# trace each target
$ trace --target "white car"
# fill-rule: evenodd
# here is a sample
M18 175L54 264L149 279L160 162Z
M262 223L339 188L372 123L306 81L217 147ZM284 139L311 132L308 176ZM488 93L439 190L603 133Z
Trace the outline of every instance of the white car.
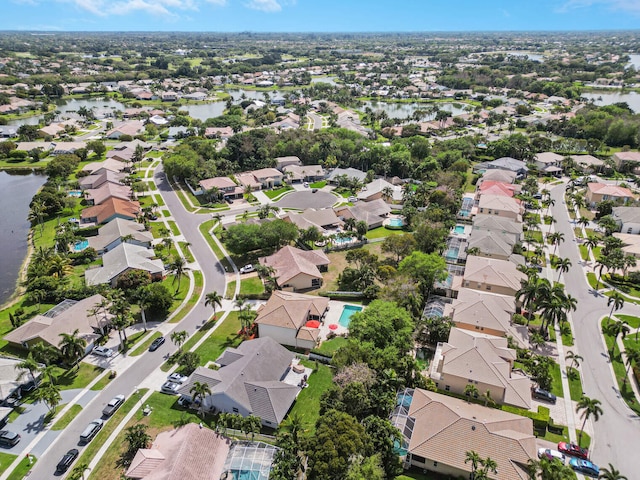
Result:
M241 274L248 273L255 271L255 268L251 263L240 268L240 272Z
M303 185L303 187L308 188L309 188L309 186L308 182L304 182Z
M171 374L167 377L167 381L175 383L182 384L187 381L189 377L184 375L180 374L176 372Z
M114 351L112 349L102 346L98 346L93 349L93 353L96 355L104 357L110 357L114 355Z
M180 388L180 384L170 381L166 381L161 387L161 392L166 394L173 395L177 394L178 389Z
M538 448L538 458L541 458L545 457L549 460L559 460L563 464L565 464L565 455L558 451L553 449L543 448Z

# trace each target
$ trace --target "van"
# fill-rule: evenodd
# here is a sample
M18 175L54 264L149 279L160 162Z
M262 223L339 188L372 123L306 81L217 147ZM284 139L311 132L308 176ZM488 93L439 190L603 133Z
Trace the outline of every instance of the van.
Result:
M90 442L100 430L102 427L104 422L100 419L95 419L87 426L80 436L80 444L86 444Z

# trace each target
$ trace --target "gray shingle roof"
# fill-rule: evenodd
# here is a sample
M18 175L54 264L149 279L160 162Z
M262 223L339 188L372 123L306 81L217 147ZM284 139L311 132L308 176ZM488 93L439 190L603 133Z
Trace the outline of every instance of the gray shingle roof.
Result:
M152 259L155 255L154 251L145 247L127 243L123 243L103 255L103 267L85 270L85 278L88 285L94 285L108 283L114 278L128 269L137 269L147 271L152 274L163 272L164 268L163 262L158 259Z

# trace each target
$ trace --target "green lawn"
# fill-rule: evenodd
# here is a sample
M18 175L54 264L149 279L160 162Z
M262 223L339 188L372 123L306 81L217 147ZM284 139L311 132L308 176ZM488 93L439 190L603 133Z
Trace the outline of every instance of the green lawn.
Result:
M9 453L0 452L0 474L4 473L6 470L17 457L17 455L7 454Z
M7 478L7 480L19 480L24 479L36 463L37 460L35 456L31 455L31 462L25 457L11 473Z
M232 281L227 283L226 291L225 294L225 298L230 299L232 299L235 292L236 286L236 279Z
M187 340L182 347L182 351L189 351L209 330L215 326L217 319L221 318L224 312L216 312L216 317L214 320L213 316L192 335ZM169 371L174 364L170 359L161 366L161 370L165 372Z
M603 280L615 287L623 293L627 294L627 295L640 298L640 290L637 285L631 282L624 279L620 276L616 275L610 275L608 274L603 276Z
M598 280L596 275L594 274L596 273L588 272L587 275L587 279L590 286L594 289L598 288L597 287Z
M560 367L555 361L550 371L552 378L552 385L551 392L558 397L564 397L564 393L562 388L562 384Z
M256 277L245 278L241 280L240 293L242 295L258 295L264 293L265 289L262 281L259 277L255 276Z
M590 260L589 255L589 250L587 246L583 245L579 245L579 250L583 261L588 261Z
M622 320L627 322L631 328L635 329L640 328L640 317L630 316L631 315L618 314L613 315L621 320Z
M73 420L82 410L82 406L78 404L74 404L57 422L53 425L52 430L62 430L68 426Z
M205 342L200 345L195 351L200 357L200 365L204 365L210 361L216 360L227 347L237 347L242 341L242 337L237 333L241 330L241 325L238 316L238 312L234 310Z
M56 382L62 390L71 389L80 389L85 387L105 370L103 368L86 363L80 362L78 368L74 367L68 370L57 367L55 372Z
M344 337L335 337L335 338L322 342L320 346L314 350L317 352L329 356L331 356L341 347L346 344L348 340Z
M290 186L285 186L280 188L272 190L263 190L263 193L271 200L273 200L278 197L289 191L293 190L294 189Z
M233 270L232 265L219 247L209 232L213 227L217 220L213 219L202 223L199 228L203 236L206 240L212 250L225 269L226 272L232 272Z
M92 386L91 389L95 391L104 389L111 381L112 380L109 375L104 375L101 379Z
M543 438L551 443L566 442L570 441L568 433L568 429L565 425L562 435L553 433L547 431ZM583 433L580 443L580 446L587 448L590 446L591 438L587 433ZM576 434L580 434L580 430L576 430Z
M168 220L167 223L173 235L177 236L180 235L180 231L175 222L176 221Z
M577 238L581 238L583 237L582 228L580 227L574 227L574 234L576 237Z
M564 322L561 326L560 330L561 332L562 344L565 346L570 347L574 345L574 340L570 325L568 322Z
M567 371L569 383L570 393L571 400L576 401L580 400L583 395L583 391L581 381L580 374L578 370L572 367L568 367Z
M320 400L322 396L332 385L333 372L329 366L317 363L317 369L309 377L308 382L309 386L301 391L289 415L299 415L305 424L305 430L313 433L317 419L319 418ZM305 366L311 368L316 368L316 362L306 361L301 361Z
M327 182L328 181L317 181L319 182L314 182L310 184L309 185L310 188L316 188L320 189L326 186Z
M406 234L406 232L400 229L399 230L393 229L388 229L384 227L379 227L368 231L365 235L365 237L370 240L381 238L385 238L392 235Z
M204 282L202 271L195 270L192 272L194 280L194 289L191 296L188 300L185 305L170 321L170 323L176 323L183 319L188 313L191 309L198 301L202 293ZM175 305L173 309L177 308Z
M161 332L155 332L155 333L136 348L136 349L129 353L129 356L138 356L147 351L153 340L162 336Z
M189 246L187 242L180 241L179 244L182 251L187 262L191 263L195 262L195 260Z

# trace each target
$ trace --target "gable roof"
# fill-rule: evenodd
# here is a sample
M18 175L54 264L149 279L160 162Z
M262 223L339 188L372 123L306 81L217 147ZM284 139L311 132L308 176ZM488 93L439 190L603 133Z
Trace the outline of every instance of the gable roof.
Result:
M285 220L295 224L298 228L305 229L314 226L322 232L327 227L331 227L339 225L343 223L338 217L332 208L318 209L308 208L301 212L296 213L292 212L287 213L283 218Z
M83 167L82 171L86 171L92 174L97 171L102 169L107 170L114 172L119 172L123 171L126 167L125 163L115 159L107 158L106 160L99 162L93 162L88 164Z
M534 160L541 163L548 164L558 163L563 161L564 157L560 155L553 152L542 152L535 155Z
M484 194L480 196L479 204L479 208L484 208L517 213L521 213L522 209L521 204L515 199L507 196Z
M507 257L509 257L513 251L513 247L516 243L516 239L514 235L506 233L502 233L479 230L473 230L468 240L468 249L477 248L486 255L501 255Z
M228 177L215 177L207 179L199 181L199 184L203 190L209 190L214 187L219 188L217 189L234 188L238 186Z
M487 163L490 168L497 168L517 172L522 170L524 171L528 171L528 169L525 162L515 159L511 157L503 157Z
M613 207L612 215L614 219L623 223L640 223L640 207L626 207L623 206L619 207Z
M485 180L478 186L478 190L484 195L488 194L489 195L493 194L512 197L521 191L521 186L505 182L498 181L492 180Z
M346 218L354 218L358 221L365 221L370 226L380 222L391 212L391 209L385 201L380 198L369 202L358 202L355 206L336 207L335 211L339 216L343 216Z
M364 181L366 177L366 173L360 170L350 167L345 169L341 168L335 168L329 175L327 180L332 181L337 177L341 175L345 175L350 178L354 178L361 181Z
M275 271L275 277L280 285L286 284L290 280L300 274L305 274L317 278L322 278L322 275L317 266L329 265L329 259L323 251L319 250L312 250L306 251L290 246L285 246L273 255L259 258L260 264L268 267L272 267Z
M495 169L491 169L485 171L480 179L478 183L482 183L485 181L493 180L508 183L513 183L517 175L516 173L508 170Z
M81 213L81 219L97 218L97 223L102 223L109 219L115 215L134 220L140 212L140 204L136 201L123 200L118 198L110 197L101 204L83 209Z
M518 235L522 235L523 231L522 223L510 218L486 214L478 214L473 217L473 228L474 230L503 232Z
M188 395L195 381L206 383L211 388L214 406L216 396L224 395L246 410L272 423L279 424L283 419L300 391L300 387L281 382L287 372L295 355L268 336L244 342L237 348L229 348L215 361L222 366L218 371L199 366L179 390L180 394Z
M533 434L533 425L530 419L496 409L486 407L425 390L416 389L412 393L412 400L408 414L416 421L409 442L409 451L413 454L465 471L470 471L471 466L465 462L466 452L472 450L476 452L483 458L491 457L500 465L495 480L525 480L529 478L525 470L528 460L536 457L536 440ZM464 437L464 445L459 441Z
M107 181L101 184L98 188L86 190L87 194L87 198L93 200L95 205L99 205L110 198L118 198L124 200L129 200L133 190L128 186Z
M129 269L135 269L147 271L151 274L156 274L164 272L164 265L161 259L152 259L156 256L154 251L145 247L128 243L121 243L112 250L105 253L102 257L103 263L102 267L86 269L85 273L85 277L87 285L96 285L110 282L117 276Z
M104 170L104 169L99 172L101 173L93 174L80 178L78 181L81 188L85 189L89 187L97 188L106 182L119 183L126 177L125 173L109 170Z
M633 193L628 188L622 187L616 185L612 185L600 183L588 183L588 190L592 193L597 193L597 194L623 198L624 197L634 198Z
M379 178L374 180L366 185L357 195L357 198L364 200L382 192L387 188L391 189L392 194L391 199L395 201L400 201L403 197L402 189L400 186L394 185L383 179Z
M463 279L472 283L481 283L509 288L515 291L519 290L521 286L521 280L526 280L526 275L518 270L517 271L516 264L506 260L493 259L470 255L467 258Z
M119 218L115 218L106 224L98 230L98 236L88 237L89 246L100 251L118 239L128 235L132 235L134 240L140 243L151 243L153 239L152 234L145 230L145 226L134 221Z
M304 326L311 316L321 317L328 307L329 299L325 297L314 296L276 290L272 294L268 301L259 308L257 317L255 323L289 328L297 330Z

